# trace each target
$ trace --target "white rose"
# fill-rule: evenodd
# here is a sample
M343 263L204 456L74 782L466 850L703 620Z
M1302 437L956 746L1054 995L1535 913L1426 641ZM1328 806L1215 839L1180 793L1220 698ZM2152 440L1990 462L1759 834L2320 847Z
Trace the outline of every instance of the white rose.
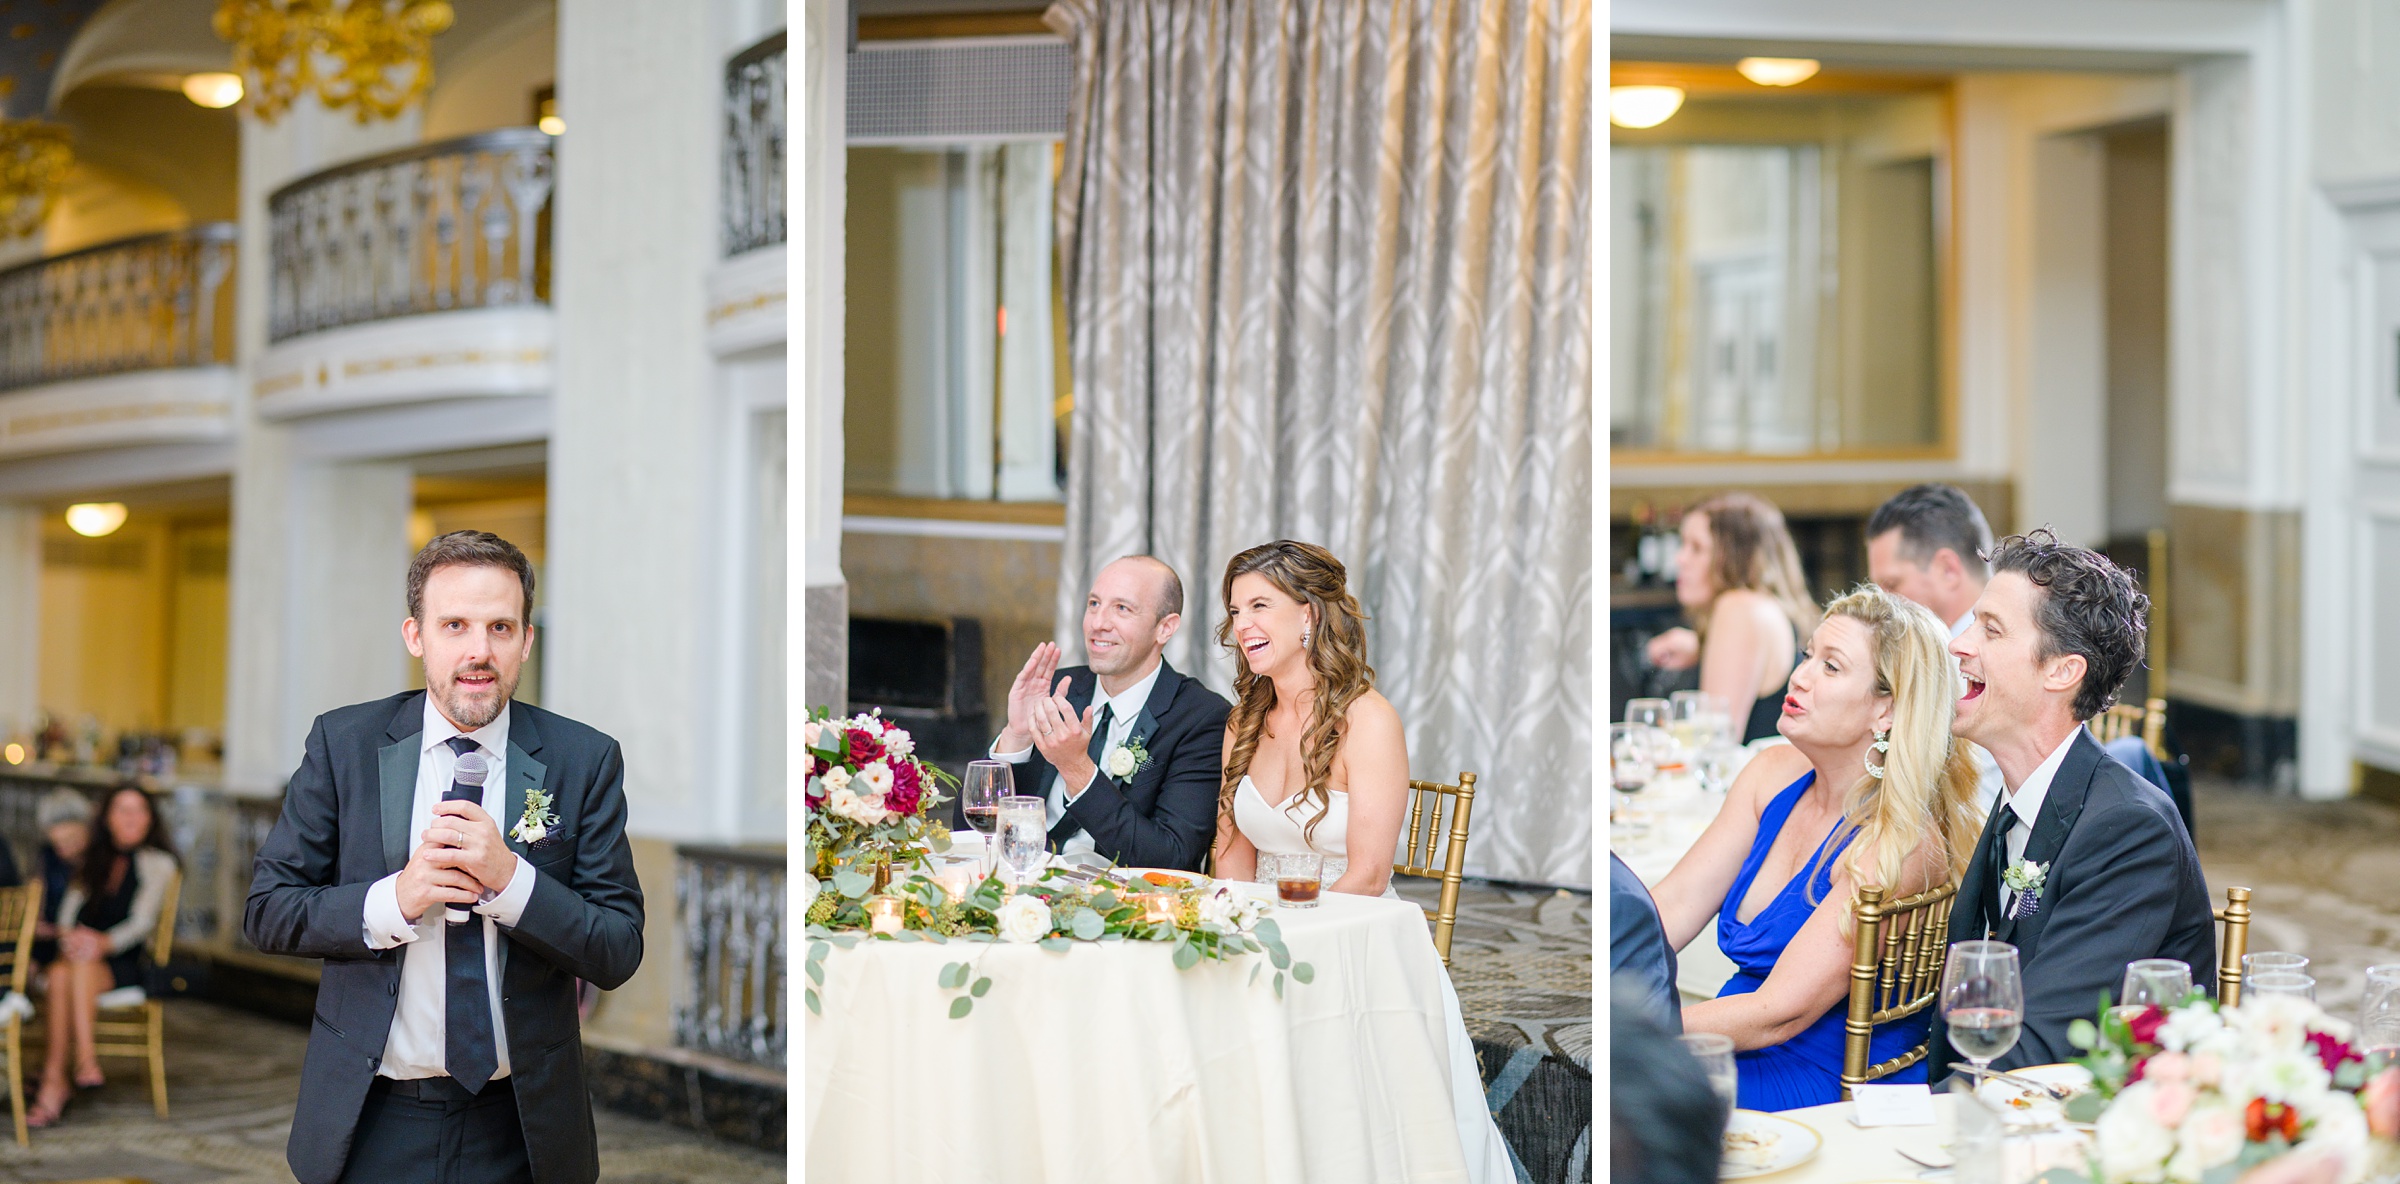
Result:
M864 797L846 788L833 790L828 799L827 808L833 814L867 826L876 825L884 821L885 814L880 797Z
M818 778L828 794L842 791L849 785L853 775L845 768L837 766L829 769Z
M2203 1095L2203 1099L2189 1110L2179 1132L2181 1141L2202 1171L2234 1162L2245 1145L2246 1135L2242 1115L2215 1095Z
M517 828L519 841L529 844L540 843L547 835L547 827L542 822L521 822Z
M1106 771L1110 776L1120 779L1129 777L1136 771L1137 765L1132 753L1125 746L1117 746L1106 753L1105 762Z
M913 755L914 750L913 739L908 732L895 726L887 729L884 737L885 749L891 757L902 758Z
M812 905L820 890L820 882L811 874L803 871L801 878L802 911L805 912Z
M856 778L862 792L881 799L893 786L893 775L887 762L876 761L860 769Z
M2166 1050L2180 1052L2190 1051L2204 1039L2223 1029L2223 1021L2213 1010L2203 1007L2183 1007L2171 1011L2157 1033L2160 1045Z
M1001 940L1016 943L1032 943L1047 937L1052 927L1051 909L1040 898L1028 893L1020 893L1009 898L996 913L997 929Z
M1228 929L1236 928L1240 911L1239 904L1226 889L1220 888L1199 899L1197 909L1197 920L1203 924L1215 924Z
M816 749L820 747L822 729L820 724L812 721L804 724L803 731L804 749Z
M2104 1184L2153 1184L2163 1178L2163 1164L2175 1150L2175 1135L2151 1119L2151 1095L2156 1088L2147 1082L2137 1082L2122 1091L2101 1116L2094 1129Z

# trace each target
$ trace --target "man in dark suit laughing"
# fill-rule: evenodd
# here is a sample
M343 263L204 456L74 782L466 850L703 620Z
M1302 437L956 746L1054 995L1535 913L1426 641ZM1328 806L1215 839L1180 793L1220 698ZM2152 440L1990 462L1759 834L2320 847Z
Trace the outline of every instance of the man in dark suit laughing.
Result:
M262 952L323 959L324 965L287 1158L301 1184L355 1181L478 1184L591 1184L598 1176L595 1133L583 1075L575 979L614 989L633 975L642 957L643 902L624 828L623 764L616 742L593 729L512 699L531 641L532 567L519 549L490 533L456 532L433 539L411 564L403 641L424 663L427 689L327 712L313 725L278 822L259 852L243 933Z
M1062 852L1089 850L1123 865L1200 870L1215 834L1224 729L1230 706L1222 697L1165 663L1160 651L1180 625L1183 585L1170 566L1150 556L1128 556L1103 567L1087 595L1083 627L1089 666L1058 669L1059 648L1050 642L1038 646L1010 689L1007 725L992 747L992 757L1016 764L1015 791L1048 799L1051 847Z

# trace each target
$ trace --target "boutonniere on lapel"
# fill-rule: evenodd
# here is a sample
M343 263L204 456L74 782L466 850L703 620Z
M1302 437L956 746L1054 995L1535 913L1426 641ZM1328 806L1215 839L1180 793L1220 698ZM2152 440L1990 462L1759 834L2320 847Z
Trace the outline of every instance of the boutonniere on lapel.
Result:
M527 790L526 810L510 832L510 837L529 846L539 844L548 836L550 829L558 824L559 819L550 809L553 797L537 788Z
M2002 876L2004 885L2016 892L2017 896L2007 915L2011 919L2022 920L2035 914L2040 906L2040 895L2045 883L2048 864L2031 862L2020 859L2005 869Z
M1105 756L1105 770L1111 777L1121 780L1128 779L1149 762L1150 756L1145 747L1145 737L1132 736L1125 743L1110 750Z

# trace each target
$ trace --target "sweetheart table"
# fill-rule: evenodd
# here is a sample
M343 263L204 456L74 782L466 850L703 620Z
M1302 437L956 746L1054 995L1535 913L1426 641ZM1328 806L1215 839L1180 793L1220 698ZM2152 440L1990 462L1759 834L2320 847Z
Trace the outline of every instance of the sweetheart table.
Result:
M1177 970L1165 942L1078 943L1063 952L1007 943L862 941L823 959L822 1015L805 1014L805 1160L812 1179L1130 1184L1230 1181L1289 1184L1313 1181L1468 1181L1467 1161L1504 1148L1465 1145L1492 1130L1455 1000L1416 904L1327 893L1317 909L1271 908L1293 961L1313 966L1313 982L1286 980L1279 1000L1265 954ZM964 1018L948 1018L960 991L939 985L943 965L965 959L992 984Z

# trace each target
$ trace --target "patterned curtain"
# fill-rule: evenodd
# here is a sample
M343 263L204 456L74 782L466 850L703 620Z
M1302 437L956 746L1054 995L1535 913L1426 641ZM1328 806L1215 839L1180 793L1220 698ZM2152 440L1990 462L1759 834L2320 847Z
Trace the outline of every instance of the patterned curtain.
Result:
M1341 557L1371 618L1368 655L1407 728L1414 776L1451 781L1460 769L1479 773L1468 870L1479 876L1586 887L1591 883L1594 460L1590 371L1591 25L1588 0L1059 0L1046 18L1072 45L1077 73L1057 202L1075 395L1057 632L1071 654L1080 650L1081 599L1096 569L1122 553L1157 554L1185 577L1188 603L1168 660L1226 691L1232 660L1215 642L1223 567L1241 549L1285 536L1318 543Z

